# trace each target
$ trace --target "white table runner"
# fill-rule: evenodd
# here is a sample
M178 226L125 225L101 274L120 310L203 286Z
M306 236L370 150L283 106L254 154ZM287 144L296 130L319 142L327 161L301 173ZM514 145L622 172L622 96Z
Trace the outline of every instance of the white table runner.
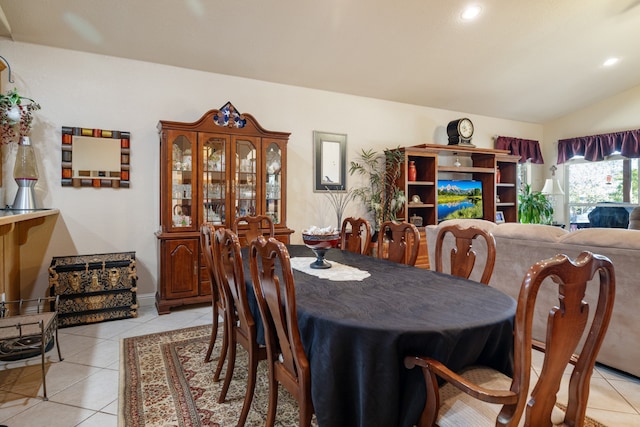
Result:
M314 257L294 257L290 259L292 268L297 270L317 277L334 281L361 281L366 278L370 277L370 273L351 266L346 265L333 261L328 261L333 267L326 269L312 269L309 265L317 259Z

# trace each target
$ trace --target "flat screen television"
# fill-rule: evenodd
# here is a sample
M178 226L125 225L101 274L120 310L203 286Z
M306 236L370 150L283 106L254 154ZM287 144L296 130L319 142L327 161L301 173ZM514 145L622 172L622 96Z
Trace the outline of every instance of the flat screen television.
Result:
M470 180L438 180L437 188L438 192L437 219L440 222L448 219L469 218L483 219L482 188L482 182Z

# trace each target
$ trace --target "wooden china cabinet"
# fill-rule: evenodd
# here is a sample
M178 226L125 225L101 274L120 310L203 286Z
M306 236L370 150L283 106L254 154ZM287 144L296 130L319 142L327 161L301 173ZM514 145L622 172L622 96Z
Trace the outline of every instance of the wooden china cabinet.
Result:
M230 102L219 109L207 111L198 121L192 123L160 121L158 127L160 138L160 230L157 234L159 245L159 281L156 297L156 306L159 314L168 313L172 307L211 301L211 288L200 250L200 226L207 222L221 227L232 228L235 219L240 216L266 214L274 220L276 238L287 244L293 231L286 227L286 147L290 133L266 131L250 114L239 114ZM243 242L243 234L241 229L238 235Z

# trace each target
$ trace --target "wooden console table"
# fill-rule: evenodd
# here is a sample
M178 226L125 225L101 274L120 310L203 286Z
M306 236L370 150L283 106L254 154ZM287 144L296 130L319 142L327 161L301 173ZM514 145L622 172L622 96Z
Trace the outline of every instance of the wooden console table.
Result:
M38 271L41 265L44 254L56 220L59 214L59 209L45 209L29 211L16 211L4 209L0 209L0 293L7 300L18 300L22 298L21 291L21 282L26 278L21 278L21 273L27 270ZM29 240L29 257L21 258L21 247L25 246ZM44 297L45 295L33 296L36 297Z

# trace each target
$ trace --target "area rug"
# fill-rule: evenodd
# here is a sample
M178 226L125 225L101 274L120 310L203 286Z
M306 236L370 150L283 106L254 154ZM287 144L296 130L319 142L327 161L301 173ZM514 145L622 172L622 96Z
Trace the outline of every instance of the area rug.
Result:
M221 427L236 426L242 406L247 380L247 352L238 346L236 366L225 403L217 403L226 370L226 362L219 382L212 382L220 351L222 328L218 333L218 338L212 354L212 361L205 364L204 359L209 341L211 326L201 326L124 339L121 343L119 398L119 427L179 426L184 427ZM265 426L268 401L267 366L265 361L261 361L258 368L256 389L252 405L247 418L246 426ZM298 403L280 386L275 425L281 427L298 426ZM314 416L312 426L318 426Z
M200 326L124 339L121 344L119 396L119 427L130 427L176 426L183 427L221 427L236 426L243 403L247 373L247 352L238 347L236 365L225 403L217 403L223 381L226 365L219 382L212 381L220 349L222 328L219 332L211 363L204 363L204 356L208 346L211 326ZM260 361L258 369L256 391L245 426L265 426L268 392L266 361ZM288 392L280 388L275 425L279 427L297 426L299 412L297 403ZM607 427L597 421L586 418L584 427ZM314 415L311 426L318 426Z

